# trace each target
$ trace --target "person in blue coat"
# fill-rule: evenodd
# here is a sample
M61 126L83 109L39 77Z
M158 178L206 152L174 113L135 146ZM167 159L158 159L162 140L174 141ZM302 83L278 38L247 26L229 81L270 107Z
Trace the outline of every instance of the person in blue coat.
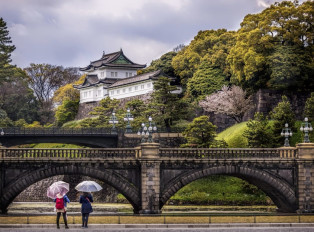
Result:
M82 192L84 193L80 196L80 201L78 201L82 204L81 208L82 218L82 228L88 228L88 218L90 213L94 211L93 210L92 207L91 202L93 202L93 198L91 194L86 192Z
M67 203L70 203L70 201L66 194L63 196L58 193L57 196L58 197L54 199L54 202L56 202L56 206L57 218L57 229L60 229L59 222L61 214L62 213L65 226L65 229L69 229L67 222L67 217L66 213L67 209ZM57 201L57 198L62 199L62 204L61 208L58 204L59 204L59 201Z

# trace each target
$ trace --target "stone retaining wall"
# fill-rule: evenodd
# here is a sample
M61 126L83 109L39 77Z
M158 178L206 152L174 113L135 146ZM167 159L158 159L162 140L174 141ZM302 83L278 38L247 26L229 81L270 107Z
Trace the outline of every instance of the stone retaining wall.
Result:
M303 110L304 112L305 103L310 94L294 94L284 93L280 91L271 90L265 89L261 89L254 94L253 99L253 106L251 110L245 113L243 121L247 121L250 119L254 118L255 112L259 112L263 113L267 115L272 111L272 109L278 105L278 103L282 101L282 95L286 95L291 104L293 110L296 116L297 120L304 120ZM224 114L219 114L209 113L210 121L218 127L217 131L218 133L235 124L237 122Z

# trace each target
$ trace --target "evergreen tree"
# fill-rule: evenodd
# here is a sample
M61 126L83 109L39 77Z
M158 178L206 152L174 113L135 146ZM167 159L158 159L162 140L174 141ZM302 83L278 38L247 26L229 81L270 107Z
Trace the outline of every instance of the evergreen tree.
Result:
M272 147L273 145L273 133L269 124L268 117L266 117L261 113L255 113L253 121L252 119L247 122L247 129L244 131L243 136L247 138L248 142L248 146L251 148L263 148Z
M293 111L292 110L291 105L286 96L282 96L282 101L278 103L278 105L274 108L270 114L272 119L274 120L273 126L273 130L274 144L277 147L282 146L284 141L284 139L281 135L282 130L287 122L288 124L292 131L293 129L295 132L295 115Z
M85 121L88 125L90 127L112 127L109 123L110 118L112 115L113 111L115 111L116 116L119 122L119 124L115 126L120 127L122 127L124 122L123 121L123 110L119 108L119 103L120 101L116 99L110 99L108 96L100 101L99 106L94 108L92 112L90 112L90 115L94 115L99 117L92 119L86 119ZM88 126L87 125L83 124L86 126Z
M182 133L186 140L187 140L187 144L183 145L186 147L202 147L207 148L215 142L216 133L216 129L217 127L210 122L208 116L203 115L194 119L192 123L191 122L183 133Z
M58 126L62 126L64 123L75 119L75 117L78 111L79 104L79 100L75 100L65 99L62 103L57 109L55 114L56 122Z
M260 13L246 15L237 34L236 44L231 49L227 59L231 67L232 75L232 81L237 81L244 87L254 90L261 88L282 89L290 89L296 91L308 91L314 88L312 79L313 73L313 19L313 1L306 1L301 4L296 1L284 1L275 3Z
M310 97L307 100L305 104L304 115L304 116L308 118L309 122L310 122L314 123L314 92L312 92Z
M177 94L171 93L178 88L170 85L170 79L166 77L160 77L154 84L154 91L152 94L152 100L150 105L148 109L152 110L150 116L153 116L155 122L160 126L165 127L169 130L174 121L183 118L187 115L186 111L188 108L187 103L179 99Z
M194 74L192 78L188 79L187 86L187 95L191 96L194 99L202 99L207 95L209 95L222 88L223 86L228 84L228 83L225 79L225 75L223 75L222 70L218 68L213 68L210 64L210 63L209 59L204 59L197 70Z
M11 57L11 53L17 48L13 45L9 45L12 43L10 36L9 38L9 32L7 29L6 22L2 19L4 18L0 18L0 84L5 81L8 81L13 73L14 73L13 68L16 67L10 64L12 62Z

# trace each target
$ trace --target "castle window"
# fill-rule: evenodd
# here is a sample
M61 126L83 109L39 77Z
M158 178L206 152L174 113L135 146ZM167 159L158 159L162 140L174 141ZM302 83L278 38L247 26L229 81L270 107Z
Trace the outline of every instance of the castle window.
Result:
M151 87L151 83L148 83L147 86L147 88L150 88Z
M138 90L138 86L135 86L135 91Z
M120 90L115 91L118 93L116 94L120 94Z
M127 92L126 91L126 89L123 89L123 93Z
M110 91L110 94L113 95L114 95L114 91Z
M132 73L129 73L130 78L132 75Z
M101 72L101 77L104 77L104 72Z
M101 96L101 90L98 90L98 96Z
M115 72L115 77L117 77L117 72Z
M132 87L129 87L129 92L131 92L132 91Z
M128 77L128 72L126 72L126 77Z
M144 85L141 85L141 89L144 89Z
M114 72L111 72L111 77L114 77Z

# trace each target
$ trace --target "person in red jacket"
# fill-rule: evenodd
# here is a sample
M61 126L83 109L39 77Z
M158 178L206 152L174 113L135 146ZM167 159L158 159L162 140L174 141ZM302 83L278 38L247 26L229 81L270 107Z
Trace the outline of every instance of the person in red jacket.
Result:
M59 222L61 214L62 213L65 226L65 229L69 229L67 222L67 217L66 213L67 207L67 203L71 203L70 202L69 198L65 195L63 196L59 194L57 194L57 198L53 201L56 202L55 209L56 207L57 217L57 229L61 229L60 228Z

